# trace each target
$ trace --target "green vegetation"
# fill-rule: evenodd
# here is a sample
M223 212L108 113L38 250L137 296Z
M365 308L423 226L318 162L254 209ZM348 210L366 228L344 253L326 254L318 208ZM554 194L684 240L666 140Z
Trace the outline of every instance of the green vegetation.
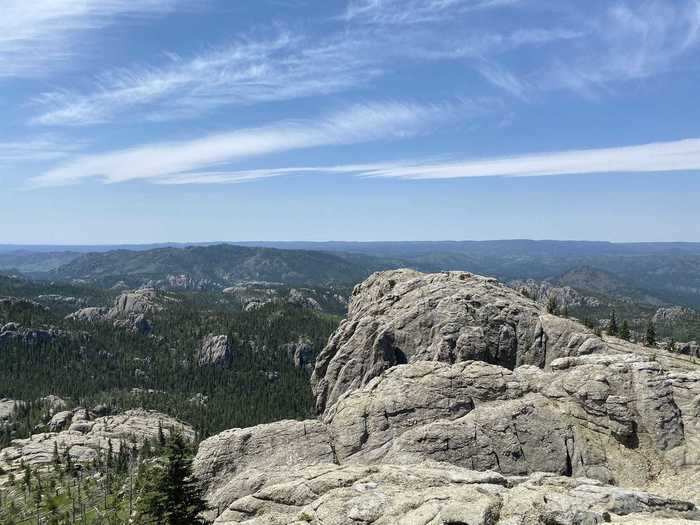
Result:
M140 493L136 512L141 522L161 525L199 525L204 523L200 515L207 508L200 488L198 488L196 479L192 477L192 450L181 435L173 434L165 445L161 461L152 461L141 468L137 485Z
M629 341L631 336L631 334L628 321L627 320L623 320L620 330L619 337L624 340Z
M81 323L62 320L42 310L23 317L23 321L51 320L62 330L82 337L58 338L50 342L35 344L9 342L2 347L3 365L0 369L0 397L34 401L50 393L68 399L75 405L91 407L102 403L115 412L138 407L159 410L192 424L201 438L231 427L244 427L285 418L304 418L312 414L313 403L307 376L293 365L282 345L304 338L319 352L338 323L340 318L287 304L272 304L247 312L216 301L214 296L198 295L197 302L183 295L165 311L152 316L155 332L149 337L104 323ZM230 369L197 366L195 355L202 339L209 334L228 334L235 358ZM26 436L41 417L41 409L30 403L29 416L20 416L9 431L0 434L0 446L5 445L10 438Z
M645 338L645 344L650 347L656 346L656 332L655 327L653 322L649 321L647 326Z
M282 250L266 248L255 248L223 244L208 246L194 246L183 248L164 248L142 251L116 250L103 253L90 253L82 255L47 275L51 278L66 280L73 279L83 279L107 288L122 280L130 286L139 286L150 280L159 281L174 275L187 275L192 289L215 289L245 281L263 281L299 285L354 284L362 280L379 267L378 261L371 257L357 256L345 258L335 254L307 250Z
M611 314L608 326L607 333L612 336L617 336L619 333L619 328L617 323L617 319L615 309L611 310Z
M123 442L113 447L111 441L108 451L102 454L90 465L75 466L67 454L61 457L55 449L53 466L37 469L25 465L18 474L10 473L6 483L0 491L0 523L7 525L39 522L50 525L66 525L76 523L91 525L119 525L130 522L140 525L193 525L206 523L197 515L206 508L196 481L192 476L191 465L194 449L181 435L175 433L162 442L146 443L141 447Z

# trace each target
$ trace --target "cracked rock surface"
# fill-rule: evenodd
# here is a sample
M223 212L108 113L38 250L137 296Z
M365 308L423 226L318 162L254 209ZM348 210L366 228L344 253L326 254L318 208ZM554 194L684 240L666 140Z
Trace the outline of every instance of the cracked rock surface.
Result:
M220 511L215 523L280 524L506 524L691 523L700 520L695 505L700 503L700 368L689 358L667 355L615 339L597 337L577 322L545 314L538 304L488 278L457 272L427 275L407 270L377 273L355 289L349 314L318 359L312 382L320 412L319 419L281 422L227 431L202 442L193 467L202 481L212 506Z
M595 353L605 350L605 344L589 330L578 323L545 313L538 304L494 279L463 272L448 272L437 274L424 274L411 270L397 270L377 273L355 287L347 317L318 357L312 379L318 412L331 405L345 392L360 387L393 366L418 361L439 361L451 363L468 360L478 360L512 369L522 365L548 366L555 358Z

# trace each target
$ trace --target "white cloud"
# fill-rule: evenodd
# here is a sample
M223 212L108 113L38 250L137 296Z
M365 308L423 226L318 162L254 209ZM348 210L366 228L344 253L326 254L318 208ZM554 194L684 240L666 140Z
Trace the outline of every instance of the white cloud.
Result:
M126 110L142 107L151 120L164 120L200 114L221 105L241 105L327 94L361 84L374 77L379 72L371 59L350 39L339 39L322 43L311 44L302 38L285 33L272 40L247 40L188 59L172 55L166 65L153 68L135 68L104 73L97 81L97 90L87 94L65 91L45 93L34 102L50 109L34 119L35 123L47 125L83 125L109 121Z
M492 63L484 63L479 68L479 72L488 82L520 99L526 99L529 87L525 82L518 78L515 74L496 64Z
M438 162L393 161L373 164L355 164L331 166L295 167L275 168L241 171L199 172L163 178L159 184L212 184L235 183L270 177L314 173L343 173L363 177L375 177L417 180L486 177L525 177L609 173L628 173L694 171L700 170L700 139L688 139L672 142L653 143L635 146L556 152L507 157L468 160L464 161Z
M509 6L520 3L521 0L351 0L343 18L348 21L357 21L372 24L394 25L401 24L415 24L440 21L448 19L457 13Z
M86 31L98 29L113 23L118 16L142 16L165 12L173 7L176 0L3 0L0 19L0 78L44 75L55 66L68 60L76 53L75 44Z
M259 128L239 130L183 142L153 144L95 155L81 157L53 169L31 180L32 186L50 186L76 183L83 179L96 177L112 183L140 179L157 179L184 175L194 171L210 170L214 167L263 155L322 146L357 143L403 137L422 131L434 123L454 117L458 112L456 107L409 104L390 102L391 103L358 105L317 121L305 121L287 122Z
M65 158L83 148L84 144L80 142L73 142L69 143L51 136L42 136L29 139L10 142L0 142L0 164L5 165L32 162L51 161Z
M682 59L688 57L700 42L700 0L650 0L643 2L615 2L600 15L580 16L581 20L587 20L589 37L585 48L566 49L543 76L543 87L571 89L586 96L595 96L610 89L615 83L646 78L669 71Z

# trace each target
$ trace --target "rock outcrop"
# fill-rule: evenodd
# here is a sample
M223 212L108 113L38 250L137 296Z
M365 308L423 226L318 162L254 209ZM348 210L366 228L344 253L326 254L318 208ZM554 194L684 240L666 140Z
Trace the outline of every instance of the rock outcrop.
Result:
M479 360L512 368L523 365L545 366L558 357L582 355L602 351L606 346L592 332L576 322L545 313L540 305L492 279L463 272L450 272L426 275L410 270L397 270L374 274L363 283L355 287L347 318L318 357L312 379L312 385L320 412L333 403L345 392L362 386L392 366L423 360L434 360L453 363L458 361Z
M688 358L674 354L656 356L652 350L613 338L600 339L576 322L545 314L537 303L489 279L464 273L425 274L403 270L376 274L355 289L349 314L320 356L312 380L321 414L318 420L287 421L227 431L202 442L194 463L195 474L202 482L212 507L222 511L214 523L262 525L293 524L471 524L496 525L634 523L684 523L699 519L700 489L700 368Z
M93 307L83 308L67 316L66 319L84 322L112 322L115 327L127 329L143 335L148 335L153 331L152 323L147 317L163 310L165 304L175 300L171 297L151 288L146 288L122 293L115 300L112 307Z
M24 402L16 400L6 398L2 398L0 401L0 429L15 413L15 412Z
M315 352L311 341L305 338L300 338L296 343L288 343L282 346L282 351L286 353L290 360L296 368L303 370L310 374L313 370L315 361Z
M691 309L679 306L673 306L669 307L659 307L652 318L652 322L657 323L672 323L691 319L698 314Z
M221 368L226 368L230 367L234 357L228 336L224 335L210 335L204 338L199 349L196 351L196 360L199 366L215 366Z
M700 344L696 341L690 341L688 342L680 342L674 343L674 347L670 350L676 352L680 354L695 357L700 357Z
M526 280L517 280L509 282L508 285L522 294L534 300L542 305L547 305L550 299L554 299L559 308L563 307L582 306L595 308L601 306L600 300L594 297L583 295L570 286L556 286L547 281L536 281L532 279Z
M86 341L89 336L85 333L69 332L52 327L44 328L38 328L24 327L15 322L11 322L0 327L0 346L14 342L18 342L27 345L34 345L49 344L61 339L72 339Z
M194 432L192 428L167 415L155 411L139 410L131 410L118 415L95 418L85 408L56 413L48 425L55 430L50 432L34 434L29 438L12 440L10 446L0 451L0 467L6 471L18 470L23 465L38 467L52 464L55 446L60 455L69 454L75 463L89 463L108 450L110 441L114 450L118 452L122 443L131 448L132 443L143 444L146 439L154 440L158 438L159 427L166 435L174 428L188 439L194 439Z

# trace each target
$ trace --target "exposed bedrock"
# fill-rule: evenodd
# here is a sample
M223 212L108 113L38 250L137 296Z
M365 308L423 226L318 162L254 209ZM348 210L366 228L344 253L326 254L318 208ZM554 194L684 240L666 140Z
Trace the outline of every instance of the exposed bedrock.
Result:
M295 524L515 524L680 523L698 518L695 507L700 489L700 368L689 358L674 355L672 361L645 348L611 339L601 340L577 322L543 313L537 304L490 279L459 272L428 275L404 270L375 274L355 289L349 313L318 359L312 380L320 419L276 423L226 431L201 443L194 465L196 475L203 481L211 505L223 511L216 523Z
M603 351L606 345L590 331L577 322L547 314L537 303L493 279L462 272L423 274L410 270L396 270L374 274L354 289L347 317L317 359L312 382L319 412L334 403L342 393L360 387L394 365L426 360L452 363L468 360L479 360L512 369L527 364L545 368L557 357L582 355Z

